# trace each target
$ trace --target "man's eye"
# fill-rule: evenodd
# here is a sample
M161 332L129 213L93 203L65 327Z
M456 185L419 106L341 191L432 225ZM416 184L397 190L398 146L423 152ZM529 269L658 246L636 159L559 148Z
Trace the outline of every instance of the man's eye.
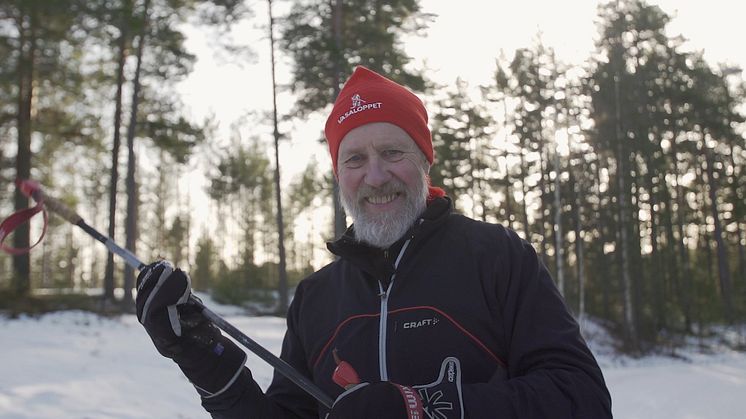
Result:
M347 167L351 168L355 168L360 167L363 163L364 159L359 155L354 155L347 157L344 161L344 165Z
M403 151L394 149L390 149L388 150L384 150L382 154L382 157L387 161L391 162L395 162L401 160L404 156L405 153Z

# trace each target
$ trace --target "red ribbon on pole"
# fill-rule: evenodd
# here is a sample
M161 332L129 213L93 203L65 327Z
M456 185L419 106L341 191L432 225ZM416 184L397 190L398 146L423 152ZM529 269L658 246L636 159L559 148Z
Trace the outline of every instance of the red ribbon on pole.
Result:
M41 242L46 232L48 221L48 216L43 204L43 199L39 199L34 207L27 208L16 212L12 214L0 224L0 249L12 255L18 255L28 253L30 250ZM3 243L6 237L12 233L17 227L24 223L29 222L31 218L39 212L43 213L43 226L41 235L37 241L29 247L25 248L16 248L8 246ZM16 185L25 196L36 199L32 196L40 187L36 181L16 179Z

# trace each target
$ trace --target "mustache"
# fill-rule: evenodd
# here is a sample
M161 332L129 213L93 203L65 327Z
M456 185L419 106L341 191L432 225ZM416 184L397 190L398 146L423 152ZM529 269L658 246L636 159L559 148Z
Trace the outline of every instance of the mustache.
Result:
M398 181L391 181L379 187L375 187L368 185L361 185L358 190L356 195L358 200L374 196L382 196L406 192L407 190L406 186L402 183Z

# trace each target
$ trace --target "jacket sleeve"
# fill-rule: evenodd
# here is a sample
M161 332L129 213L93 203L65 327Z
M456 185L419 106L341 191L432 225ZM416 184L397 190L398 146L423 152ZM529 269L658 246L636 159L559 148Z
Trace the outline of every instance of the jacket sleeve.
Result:
M539 260L533 248L510 231L507 250L499 256L499 265L502 272L498 276L497 290L507 342L507 376L501 369L489 383L469 384L463 386L464 407L469 418L532 419L546 418L561 419L596 419L611 418L611 399L598 364L581 336L578 325L571 315L547 270Z
M316 401L288 379L275 371L272 383L265 394L253 379L248 368L244 368L242 375L227 391L210 399L202 398L202 406L216 419L313 419L318 418L318 409ZM310 377L310 373L306 367L305 356L296 333L296 310L301 301L301 287L299 287L288 313L287 328L280 357L303 374Z

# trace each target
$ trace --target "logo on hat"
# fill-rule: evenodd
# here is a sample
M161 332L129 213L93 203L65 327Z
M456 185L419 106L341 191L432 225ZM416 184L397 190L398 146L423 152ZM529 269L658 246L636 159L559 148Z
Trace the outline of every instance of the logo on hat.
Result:
M351 98L351 105L350 109L338 118L338 124L340 124L346 119L350 116L354 114L372 109L379 109L382 107L382 103L380 102L369 103L361 98L360 94L355 93Z
M354 108L362 106L363 103L367 103L366 101L362 100L359 94L355 94L351 99L352 103L351 108Z

